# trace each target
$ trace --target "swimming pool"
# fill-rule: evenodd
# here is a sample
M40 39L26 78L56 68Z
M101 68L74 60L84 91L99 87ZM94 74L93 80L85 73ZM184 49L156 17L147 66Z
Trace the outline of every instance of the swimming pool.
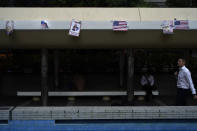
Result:
M8 131L6 130L13 131L64 131L62 130L70 131L74 130L81 131L104 131L102 130L109 131L197 131L197 120L76 120L68 120L70 121L64 120L14 120L10 120L7 122L1 123L0 127L0 131Z

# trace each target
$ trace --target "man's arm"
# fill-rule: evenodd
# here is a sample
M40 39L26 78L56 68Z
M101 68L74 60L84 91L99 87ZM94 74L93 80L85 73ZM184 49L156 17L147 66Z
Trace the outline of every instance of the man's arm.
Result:
M185 72L186 74L186 79L189 84L190 90L191 88L192 94L195 96L192 98L197 99L196 93L196 89L195 89L192 81L191 74L190 72Z

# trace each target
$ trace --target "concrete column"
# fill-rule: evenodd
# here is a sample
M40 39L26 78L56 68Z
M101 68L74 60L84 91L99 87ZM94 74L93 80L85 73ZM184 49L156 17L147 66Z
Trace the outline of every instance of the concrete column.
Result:
M133 49L128 49L127 54L128 61L128 65L127 74L128 72L127 77L127 88L128 102L132 102L134 95L134 86L133 82L134 74L134 62Z
M125 79L124 75L124 72L125 68L124 70L125 64L125 55L122 49L120 52L120 61L119 65L120 69L120 87L123 88L124 86L124 77Z
M186 65L187 67L190 66L190 56L191 58L190 53L190 49L184 49L184 57L186 60Z
M48 100L48 79L47 81L48 77L48 59L47 61L48 50L46 49L42 49L41 54L41 94L42 106L47 106Z
M54 52L54 79L55 89L59 88L59 52L60 51L56 50Z

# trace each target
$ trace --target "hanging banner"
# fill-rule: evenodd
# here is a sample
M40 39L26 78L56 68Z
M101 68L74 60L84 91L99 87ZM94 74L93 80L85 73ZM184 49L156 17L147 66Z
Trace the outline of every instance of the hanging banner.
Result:
M7 35L11 35L13 33L14 29L14 21L10 20L11 21L6 21L6 27Z
M174 19L174 25L175 29L180 30L188 30L189 28L189 21L187 20L178 20Z
M41 28L44 29L48 29L49 28L48 23L48 22L44 20L45 21L41 21Z
M162 25L161 25L163 30L163 34L173 34L174 27L172 19L171 21L163 21Z
M81 25L81 21L77 21L73 20L72 21L70 26L69 35L79 37L80 33Z
M128 26L127 21L113 21L113 26L112 27L113 31L128 31Z

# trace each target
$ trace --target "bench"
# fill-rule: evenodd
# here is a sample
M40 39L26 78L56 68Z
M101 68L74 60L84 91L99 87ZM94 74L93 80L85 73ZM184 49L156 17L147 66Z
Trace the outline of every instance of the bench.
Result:
M125 91L85 91L87 92L83 91L66 91L68 92L49 91L48 94L48 96L59 96L57 97L63 96L67 96L69 101L75 101L75 96L102 96L103 101L108 101L110 100L110 96L127 96L127 92ZM39 101L40 99L35 97L39 97L41 96L41 92L39 91L30 91L32 92L28 91L30 92L24 91L18 91L17 94L17 96L32 96L34 101ZM134 91L134 96L140 96L138 97L146 95L146 92L144 91ZM152 94L155 95L159 95L159 92L157 91L152 91Z
M134 96L142 96L146 95L146 92L144 91L134 91ZM159 95L159 91L157 90L153 90L152 93L152 95L156 95L154 96Z
M110 99L109 95L110 96L126 96L127 94L127 92L125 91L85 91L87 92L83 91L73 91L61 92L49 91L48 94L48 96L67 96L69 101L73 101L76 99L73 97L78 96L103 96L103 100L105 101L109 101ZM37 91L39 92L25 92L19 91L18 93L17 91L17 96L28 96L37 97L41 96L41 92Z
M56 91L49 91L48 94L48 96L126 96L127 94L127 92L125 91L64 91L60 92ZM17 94L17 96L41 96L41 92L39 91L18 91ZM146 95L146 92L144 91L134 91L134 96L141 96ZM153 93L151 94L155 95L159 95L159 91L156 90L151 92Z
M66 91L62 92L54 91L49 91L48 94L48 96L126 96L127 94L127 92L125 91ZM17 94L17 96L41 96L41 92L39 91L18 91Z

